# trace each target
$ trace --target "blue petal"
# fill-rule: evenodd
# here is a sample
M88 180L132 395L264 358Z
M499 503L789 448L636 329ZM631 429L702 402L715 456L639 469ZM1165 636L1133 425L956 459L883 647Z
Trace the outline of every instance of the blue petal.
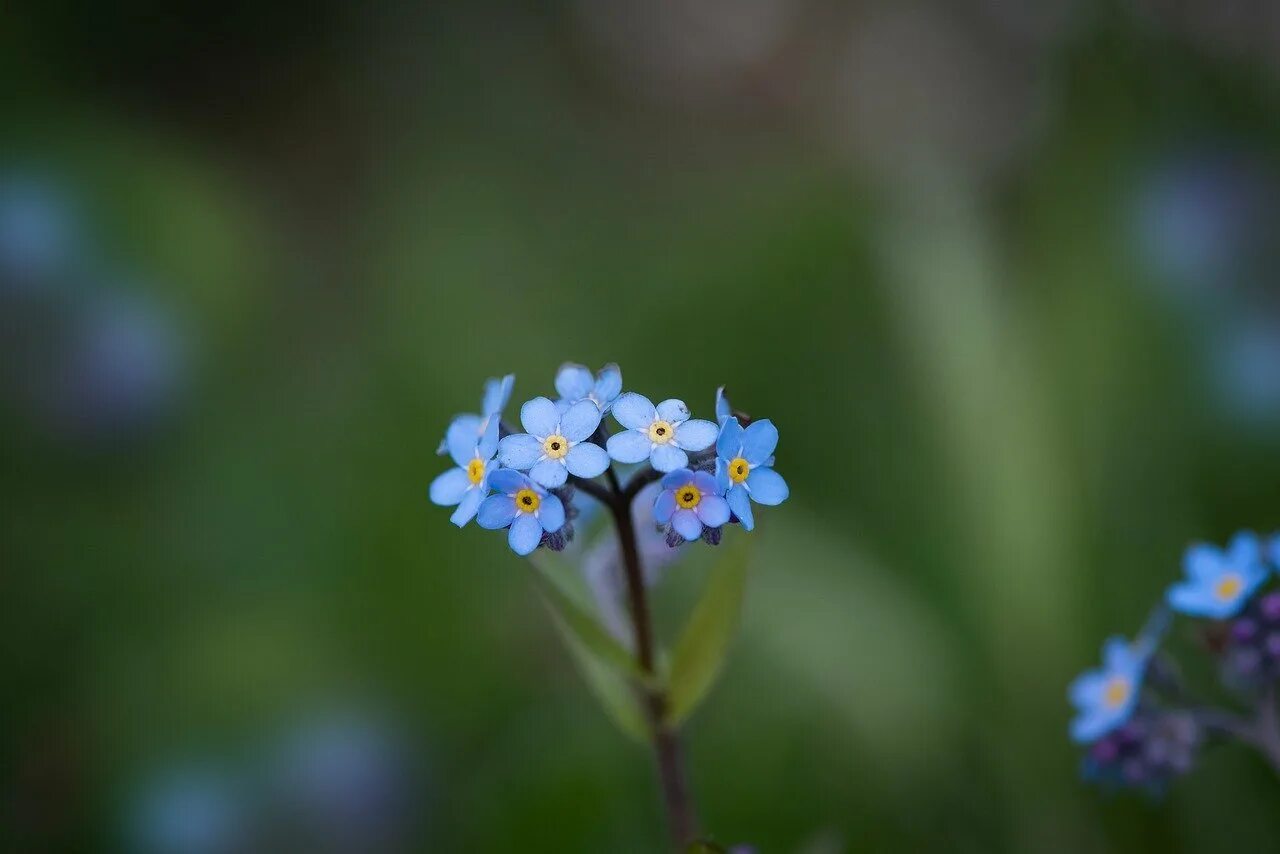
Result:
M530 479L545 488L552 489L562 486L567 480L568 472L563 460L546 459L533 466L529 472Z
M603 473L609 467L609 457L605 450L593 443L585 442L576 445L571 449L564 459L568 471L576 476L584 478L594 478Z
M1183 561L1184 574L1192 580L1211 580L1219 576L1222 572L1222 555L1215 547L1205 544L1196 544L1187 549Z
M720 494L717 483L716 478L708 472L702 471L697 471L693 477L693 483L703 495L716 495Z
M703 496L696 508L696 513L701 521L706 525L712 527L719 527L727 523L730 517L730 509L725 499L713 494Z
M717 388L715 399L715 414L718 423L722 425L728 419L732 417L732 410L729 402L724 393L726 387L723 385Z
M722 425L716 445L718 457L727 461L731 461L742 454L742 442L744 431L736 418L731 418Z
M515 378L513 374L509 374L499 379L490 379L486 381L482 403L482 411L485 416L494 415L500 415L505 408L509 400Z
M472 485L465 469L455 467L448 470L436 477L432 482L429 489L429 497L434 504L442 506L452 506L458 504L462 499L466 491Z
M683 537L687 540L696 540L701 534L703 525L694 511L686 509L679 509L672 515L671 526Z
M1087 711L1080 714L1071 723L1071 737L1076 743L1085 744L1095 741L1119 724L1123 719L1114 714L1107 712Z
M513 434L502 439L499 445L498 458L501 464L508 468L526 470L532 467L543 455L542 443L535 437L529 434Z
M1243 568L1248 565L1255 564L1262 560L1262 550L1260 541L1254 533L1246 531L1237 534L1230 543L1228 550L1228 556L1231 563L1238 568Z
M487 495L488 489L477 487L468 490L451 516L450 521L460 528L466 525L476 514L479 507Z
M538 397L524 403L521 408L521 422L527 432L541 439L545 439L557 429L559 422L559 414L554 403L545 397Z
M537 516L542 528L549 533L554 533L560 530L565 522L565 511L562 501L555 495L547 495L542 499Z
M622 386L622 376L619 368L616 364L610 363L601 369L594 386L594 395L598 403L606 409L619 394Z
M633 392L628 392L621 395L614 403L611 411L615 419L624 427L631 430L637 430L646 429L656 419L656 409L648 398Z
M774 452L778 441L778 431L771 421L767 420L753 421L744 432L742 443L743 447L743 455L752 466L763 465Z
M628 429L610 436L606 444L608 455L618 462L627 463L639 463L649 458L653 444L641 431ZM617 413L617 403L614 407L615 417Z
M739 520L745 530L750 531L754 528L754 521L747 490L740 484L729 489L726 499L733 513Z
M718 434L718 427L708 420L694 419L679 424L675 431L675 442L682 448L688 451L701 451L709 447L716 441Z
M443 455L449 452L449 438L451 433L456 427L461 438L466 436L464 425L470 425L476 437L480 436L482 419L478 416L467 414L455 417L447 429L445 435L437 449L437 455Z
M1117 635L1109 637L1105 642L1102 651L1102 659L1106 670L1112 673L1129 673L1135 670L1137 661L1132 645L1123 637Z
M772 506L782 503L789 496L789 489L784 479L772 469L762 467L751 470L745 483L753 500L763 505Z
M677 507L673 491L669 490L664 490L659 495L655 501L653 513L655 522L659 525L664 525L668 524Z
M566 363L561 366L556 375L554 384L557 391L562 397L574 403L586 397L592 392L593 380L591 373L587 367L576 363Z
M494 456L498 447L500 419L496 416L490 418L479 441L476 451L480 458L486 461L491 460Z
M663 420L676 424L680 423L686 420L690 417L690 411L686 404L682 401L677 399L668 399L659 403L656 408L657 416Z
M727 463L722 459L717 457L716 461L715 476L717 488L717 494L723 495L727 493L732 483L728 475Z
M1068 696L1072 704L1079 708L1088 708L1098 705L1101 701L1108 676L1102 670L1091 670L1082 674L1072 682L1068 690Z
M513 498L504 494L500 494L487 497L480 506L476 518L477 524L481 527L487 529L500 529L510 524L516 515L516 506Z
M1185 582L1172 585L1166 593L1166 601L1171 608L1186 615L1213 618L1217 618L1222 609L1222 603L1214 596L1211 586Z
M674 489L687 484L694 480L694 473L690 470L686 468L679 468L664 475L661 479L661 484L664 489Z
M509 545L516 554L523 556L533 552L540 544L543 532L543 528L539 521L532 514L520 514L511 524L508 539Z
M1280 535L1274 535L1271 541L1269 551L1269 557L1273 567L1280 571Z
M650 461L656 471L669 472L686 466L688 462L688 456L684 451L669 444L655 445L650 454Z
M580 442L591 436L595 431L601 420L601 413L596 404L588 400L581 400L569 408L561 418L559 428L561 435L573 442Z
M450 424L446 434L446 442L449 454L456 465L465 468L474 456L476 447L480 438L481 419L470 415L459 416Z
M488 478L489 486L496 491L509 495L513 495L521 489L526 488L529 484L528 478L519 472L509 468L493 471Z

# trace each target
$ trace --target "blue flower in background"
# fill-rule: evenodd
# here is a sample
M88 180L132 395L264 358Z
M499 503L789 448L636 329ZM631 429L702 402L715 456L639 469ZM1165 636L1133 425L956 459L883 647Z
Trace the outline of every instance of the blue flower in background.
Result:
M1254 534L1245 532L1237 535L1225 552L1210 545L1199 544L1189 548L1184 558L1184 571L1187 579L1170 587L1166 595L1169 606L1183 614L1214 619L1224 619L1234 616L1269 574L1262 561L1261 543Z
M593 402L584 400L572 405L562 414L548 398L539 397L525 403L521 409L521 421L527 433L506 436L499 445L499 461L507 468L529 471L529 477L545 488L556 488L564 484L570 473L578 477L591 478L601 475L609 464L607 455L599 446L586 441L596 430L602 417L599 409Z
M481 504L477 517L478 524L484 528L494 530L509 526L508 543L517 555L528 555L539 546L543 533L555 533L565 525L565 509L560 499L546 491L524 475L511 469L500 469L490 475L489 484L498 494L490 496Z
M1070 728L1071 738L1078 743L1093 742L1127 721L1135 708L1146 666L1152 647L1147 643L1131 645L1119 636L1108 639L1103 648L1103 667L1085 672L1071 684L1068 697L1078 712Z
M607 443L608 455L621 463L638 463L648 459L655 471L670 472L687 466L689 460L686 451L702 451L716 442L717 425L707 420L690 419L690 411L682 401L673 399L665 400L656 407L649 399L636 393L628 392L617 398L612 409L613 417L626 429L610 437Z
M684 467L666 474L662 480L663 490L654 503L654 518L658 525L670 524L675 531L686 540L694 540L701 535L704 527L719 528L730 520L730 507L721 495L714 477L705 471L694 472Z
M482 501L489 493L488 479L496 466L494 459L498 446L499 423L496 418L489 419L486 430L477 443L470 416L460 416L450 426L446 435L448 450L457 467L448 470L435 478L430 487L429 493L432 503L443 506L458 506L450 520L461 528L475 516Z
M754 421L744 430L736 418L729 417L721 427L717 443L716 478L721 492L725 494L730 508L746 530L751 531L754 526L751 502L773 507L781 503L789 496L789 489L784 479L772 469L772 456L778 441L778 430L769 420Z
M491 417L499 419L510 398L515 378L514 374L508 374L500 379L492 378L486 380L482 400L481 415L467 414L457 416L451 424L450 429L459 423L470 426L477 441L484 434ZM443 455L449 452L447 434L437 449L437 455Z
M611 363L602 368L594 380L589 369L582 365L574 363L565 363L558 371L555 380L555 387L560 396L557 407L561 412L566 412L571 405L583 400L589 400L595 404L602 414L607 412L621 391L622 379L620 370L616 364Z
M715 414L717 423L721 426L732 417L732 409L728 399L725 393L725 386L721 386L717 388L715 399Z

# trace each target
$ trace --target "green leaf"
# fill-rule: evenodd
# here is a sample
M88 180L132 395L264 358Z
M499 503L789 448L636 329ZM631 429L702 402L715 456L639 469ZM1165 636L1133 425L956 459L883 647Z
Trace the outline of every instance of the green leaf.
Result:
M623 673L637 679L641 678L641 673L630 651L603 627L596 617L585 608L559 582L551 568L540 564L535 564L537 571L535 575L540 590L549 607L563 623L565 628L589 651L603 662Z
M642 743L649 742L649 728L640 705L635 681L625 677L590 651L556 611L552 610L554 621L574 661L592 693L596 696L605 712L624 734Z
M712 686L722 666L730 641L738 626L743 599L750 546L749 537L737 536L732 543L722 547L722 554L711 570L705 589L675 647L672 659L668 691L667 722L677 725L691 714Z

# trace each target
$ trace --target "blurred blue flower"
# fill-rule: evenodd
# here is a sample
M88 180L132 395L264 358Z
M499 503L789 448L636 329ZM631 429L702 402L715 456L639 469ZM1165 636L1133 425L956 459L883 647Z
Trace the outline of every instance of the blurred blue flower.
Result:
M721 491L726 497L731 510L746 530L751 531L754 526L751 501L768 506L775 506L785 501L789 494L789 489L784 479L772 469L773 456L778 440L778 430L769 420L754 421L744 430L736 418L729 417L722 426L717 440L716 478Z
M602 413L606 413L621 392L622 378L619 367L612 363L607 365L593 378L589 369L582 365L574 363L565 363L558 371L555 380L555 387L560 396L556 406L562 412L567 411L570 406L582 400L589 400L595 404Z
M1211 342L1211 367L1217 391L1227 413L1246 423L1273 423L1280 415L1280 321L1265 316L1258 307L1228 318L1222 329L1217 330Z
M578 477L591 478L601 475L610 463L602 447L586 441L596 431L601 419L601 412L594 402L583 400L571 406L562 414L548 398L538 397L525 403L521 409L521 422L527 432L503 437L499 447L499 460L504 467L528 472L531 478L545 488L557 488L565 483L570 473Z
M465 414L457 416L451 424L450 429L458 425L465 425L473 431L473 435L477 440L484 434L491 418L499 420L510 398L515 378L514 374L508 374L500 379L490 378L485 382L482 400L481 415ZM449 454L448 433L437 448L437 455Z
M717 432L716 425L707 420L690 419L690 411L682 401L673 399L662 401L656 408L648 398L629 391L617 398L612 409L613 417L626 429L610 437L607 442L608 455L621 463L638 463L648 459L653 468L660 472L669 472L685 467L689 461L687 451L701 451L714 444Z
M450 426L445 437L449 452L456 467L446 471L434 479L429 490L430 500L437 505L458 507L450 518L455 525L462 527L474 517L483 499L489 494L488 477L496 466L495 457L499 442L498 438L499 420L491 417L484 433L477 442L471 422L458 418Z
M483 528L495 530L510 526L508 538L509 545L516 554L524 556L533 552L542 541L543 533L555 533L565 525L565 508L557 496L549 493L524 475L512 469L499 469L489 475L489 486L498 493L487 498L480 506L476 522Z
M63 191L51 182L33 177L8 177L0 181L0 293L38 290L48 286L50 279L66 271L74 262L80 239L78 226L70 204Z
M730 520L730 507L721 495L714 477L706 472L693 472L685 467L666 474L662 480L663 490L654 503L654 518L658 525L670 525L684 540L693 540L701 536L704 527L719 528Z
M162 773L142 791L134 806L128 830L129 848L142 854L238 854L244 850L250 834L250 818L242 783L216 768L192 766L174 768Z
M1184 556L1184 570L1187 580L1172 585L1165 596L1170 607L1184 614L1215 619L1225 619L1236 615L1259 585L1266 579L1268 572L1263 563L1261 545L1257 537L1250 532L1242 532L1235 537L1226 551L1204 544L1193 545Z
M1150 644L1142 643L1131 645L1119 636L1108 639L1103 648L1103 667L1085 672L1071 684L1068 697L1078 712L1070 727L1071 737L1078 743L1092 742L1124 723L1131 715L1136 704L1145 670L1152 650Z

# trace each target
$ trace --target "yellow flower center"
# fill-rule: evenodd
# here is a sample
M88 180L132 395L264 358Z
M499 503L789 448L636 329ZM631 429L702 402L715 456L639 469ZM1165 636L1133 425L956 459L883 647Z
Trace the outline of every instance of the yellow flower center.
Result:
M1118 676L1110 679L1105 687L1103 697L1104 704L1109 708L1114 709L1124 704L1130 695L1130 684L1126 678Z
M675 493L677 504L684 509L691 509L695 507L700 503L701 497L700 490L691 484L687 484L678 488Z
M484 478L485 472L485 462L479 458L473 458L467 466L467 475L470 481L473 486L478 486Z
M664 444L670 442L674 435L674 429L670 423L661 419L653 421L648 430L648 435L651 441L660 444Z
M1234 598L1240 591L1243 585L1240 576L1235 574L1228 574L1219 580L1215 586L1215 594L1217 598L1223 601L1228 601Z
M537 511L540 505L540 496L532 489L527 488L519 490L516 494L515 499L518 512L533 513Z
M750 471L750 467L747 461L741 457L737 457L730 462L728 468L728 475L731 481L735 483L741 483L747 479Z
M570 448L570 444L563 436L556 434L547 437L543 444L544 452L548 458L555 460L563 458L568 452Z

